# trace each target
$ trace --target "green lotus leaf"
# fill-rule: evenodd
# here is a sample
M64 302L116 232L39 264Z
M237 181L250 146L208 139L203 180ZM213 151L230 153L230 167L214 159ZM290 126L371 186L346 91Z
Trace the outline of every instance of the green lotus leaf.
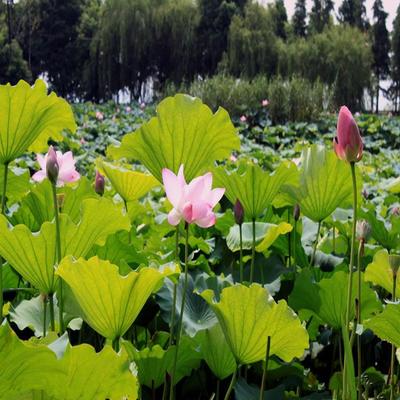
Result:
M389 262L389 253L386 249L377 251L374 255L372 263L368 264L368 265L365 271L364 280L370 282L383 288L392 294L393 286L393 272ZM400 289L400 274L398 270L397 272L396 291L398 292Z
M63 138L60 132L65 129L72 131L76 131L76 126L71 108L66 101L58 97L53 93L47 96L47 89L45 83L41 80L37 80L33 86L23 81L19 81L17 85L13 86L9 84L4 85L0 85L0 109L2 110L0 118L0 164L6 164L20 156L28 149L31 151L40 152L46 150L49 137L56 141L61 141Z
M120 146L113 146L108 149L108 155L115 159L123 158L140 161L152 174L158 181L162 182L161 172L163 168L168 168L177 174L180 165L184 164L185 177L189 181L204 172L212 166L215 160L220 160L228 157L232 151L240 147L240 141L227 112L220 107L214 115L209 107L202 103L200 99L182 94L178 94L173 97L166 98L157 106L157 115L135 132L125 135Z
M127 351L131 360L134 361L138 369L138 375L140 384L144 385L150 388L157 388L161 386L167 373L171 373L173 366L175 351L175 346L171 346L165 350L158 344L150 348L145 348L139 351L129 342L124 341L123 344ZM192 370L198 368L201 360L201 355L196 349L196 343L184 335L181 339L178 351L177 365L175 379L177 384L182 378L191 374Z
M33 233L24 225L18 225L10 228L8 222L4 216L0 216L0 234L2 238L0 242L0 255L24 278L43 293L53 293L56 288L55 284L54 267L56 263L56 256L55 252L56 240L55 222L44 222L39 232ZM103 198L99 199L85 199L82 204L80 223L75 224L68 215L60 214L61 245L62 256L69 255L76 257L85 256L95 244L103 245L108 236L120 230L129 230L130 224L128 217L115 205L108 199Z
M290 224L283 222L277 225L268 223L256 222L255 227L256 233L255 237L257 246L255 250L262 252L268 249L278 237L291 231L292 227ZM226 239L228 248L233 252L240 251L240 234L239 225L235 224L230 229ZM251 249L253 240L253 230L252 223L242 223L242 243L243 249Z
M311 271L307 270L297 276L294 289L289 297L289 305L296 310L308 310L314 313L325 323L336 329L340 329L344 325L347 303L348 273L341 271L337 271L329 278L325 278L318 282L314 282ZM362 282L361 291L361 317L362 321L381 309L381 304L377 297L375 292L364 282ZM350 316L351 321L355 315L355 301L357 290L358 279L357 274L353 274L353 286Z
M233 205L238 198L243 206L246 219L249 220L258 218L265 210L269 206L270 206L280 191L283 185L297 182L298 171L294 163L285 161L271 174L261 169L258 165L252 164L247 165L244 173L236 171L231 172L227 172L224 168L220 167L214 169L215 186L227 188L225 194Z
M127 202L137 200L145 195L153 188L159 185L159 183L152 175L130 170L99 160L97 164L100 170L110 181L113 187L120 196Z
M222 380L234 373L237 367L236 364L235 359L226 341L220 325L216 324L207 330L203 330L197 333L195 340L199 343L202 356L215 376Z
M388 304L385 308L383 312L364 322L364 327L371 329L379 338L388 342L396 346L396 347L400 347L400 304Z
M60 378L63 373L62 369L56 363L56 357L54 353L45 346L37 346L27 341L21 341L8 325L8 324L0 326L0 399L19 399L24 392L35 390L39 390L46 387L51 384L52 380Z
M6 197L8 203L13 203L21 198L24 194L28 192L29 188L29 183L30 179L29 170L15 167L8 167L7 186L7 190ZM3 188L4 182L4 170L5 166L0 163L0 188Z
M122 336L132 324L149 297L161 284L163 277L157 270L150 268L144 268L137 272L132 271L125 276L121 276L117 266L112 264L108 261L101 260L97 257L93 257L88 260L81 259L75 260L71 257L66 257L61 262L56 272L70 287L83 312L85 321L95 330L106 338L113 340Z
M214 292L208 289L200 294L211 306L216 314L227 342L238 364L250 364L265 359L266 346L269 335L271 338L270 355L275 355L288 362L297 357L301 357L309 345L308 334L295 313L289 308L284 300L275 302L266 289L257 284L253 284L249 287L240 284L222 289L219 302L214 302Z
M302 214L316 222L322 221L335 211L336 208L350 205L353 193L351 171L348 164L338 159L334 152L322 146L314 145L303 150L299 181L297 185L292 186L289 184L286 188L300 206ZM360 188L360 183L358 180L358 185Z

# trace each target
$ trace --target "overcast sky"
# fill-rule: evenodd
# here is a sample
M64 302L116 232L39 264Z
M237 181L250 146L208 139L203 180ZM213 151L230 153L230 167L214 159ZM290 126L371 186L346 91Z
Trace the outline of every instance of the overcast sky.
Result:
M389 31L391 31L394 17L395 17L397 8L400 4L400 0L382 0L385 11L389 14L387 21L387 27ZM288 15L290 19L294 11L294 7L297 0L284 0ZM372 21L372 14L373 16L372 8L374 0L366 0L367 15L370 21ZM338 9L342 2L342 0L334 0L336 14ZM306 0L308 10L310 10L312 6L313 2L312 0ZM257 0L264 4L273 2L273 0Z

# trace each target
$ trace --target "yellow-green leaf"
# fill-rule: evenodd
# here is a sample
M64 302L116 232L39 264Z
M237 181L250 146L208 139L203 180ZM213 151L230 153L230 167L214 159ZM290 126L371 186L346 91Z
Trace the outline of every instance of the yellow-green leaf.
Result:
M161 183L162 179L161 172L163 168L168 168L177 174L180 164L184 164L185 176L188 181L203 173L213 165L214 161L227 158L233 150L240 148L240 140L226 110L220 108L214 115L209 107L202 103L200 99L182 94L178 94L173 97L166 98L157 106L157 115L135 132L125 135L120 146L113 146L108 149L108 154L115 159L125 158L131 160L139 160Z
M93 257L88 260L81 258L75 261L71 256L63 259L58 268L56 274L62 277L65 282L69 285L84 314L84 318L91 327L106 338L113 340L122 336L134 321L150 295L160 286L163 276L157 270L150 268L144 268L137 272L133 271L124 276L120 276L118 267L107 261L101 260L97 257Z

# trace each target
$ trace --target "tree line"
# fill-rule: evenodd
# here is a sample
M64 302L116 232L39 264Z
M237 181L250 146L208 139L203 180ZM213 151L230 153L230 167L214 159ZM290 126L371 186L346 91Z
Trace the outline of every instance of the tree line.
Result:
M151 81L158 92L169 83L180 84L212 76L218 73L250 80L260 75L285 79L297 76L332 87L336 104L346 103L354 109L363 109L366 90L370 95L370 105L378 109L380 82L384 79L391 79L392 85L383 91L398 110L400 93L400 5L390 33L386 26L387 14L380 0L375 0L373 6L373 21L367 21L365 0L343 0L335 17L333 0L313 0L311 11L307 13L306 0L297 0L293 17L289 21L283 0L277 0L266 6L250 0L22 0L14 4L13 0L5 0L0 5L0 80L14 82L22 78L31 81L43 73L58 93L71 99L103 101L111 98L122 89L127 89L133 98L140 98Z

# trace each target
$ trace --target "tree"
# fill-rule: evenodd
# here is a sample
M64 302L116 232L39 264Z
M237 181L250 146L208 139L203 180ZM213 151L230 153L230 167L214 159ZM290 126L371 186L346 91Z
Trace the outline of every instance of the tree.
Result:
M395 110L397 113L399 109L400 83L400 4L397 10L396 16L393 22L392 41L391 77L393 82L392 84L392 88Z
M339 19L342 23L346 23L352 26L356 26L360 29L365 30L368 28L369 24L366 18L366 13L365 0L343 0L343 2L339 9Z
M389 34L386 25L386 19L388 15L383 8L382 0L375 0L373 7L374 22L372 35L373 35L372 47L373 59L373 69L377 83L376 92L376 112L379 112L379 95L380 89L379 84L381 79L385 79L390 73L389 64L390 62L389 57L390 45Z
M307 30L306 21L307 14L306 7L306 1L304 0L297 0L295 6L295 10L292 19L293 32L296 36L301 37L305 37L306 35L306 28Z
M332 0L314 0L310 15L310 30L314 33L319 33L323 31L323 30L330 22L331 13L334 9L334 5Z
M286 29L286 25L288 21L288 19L286 9L283 0L275 0L275 2L271 9L272 14L275 27L274 31L275 31L276 36L277 36L285 40L287 38Z

